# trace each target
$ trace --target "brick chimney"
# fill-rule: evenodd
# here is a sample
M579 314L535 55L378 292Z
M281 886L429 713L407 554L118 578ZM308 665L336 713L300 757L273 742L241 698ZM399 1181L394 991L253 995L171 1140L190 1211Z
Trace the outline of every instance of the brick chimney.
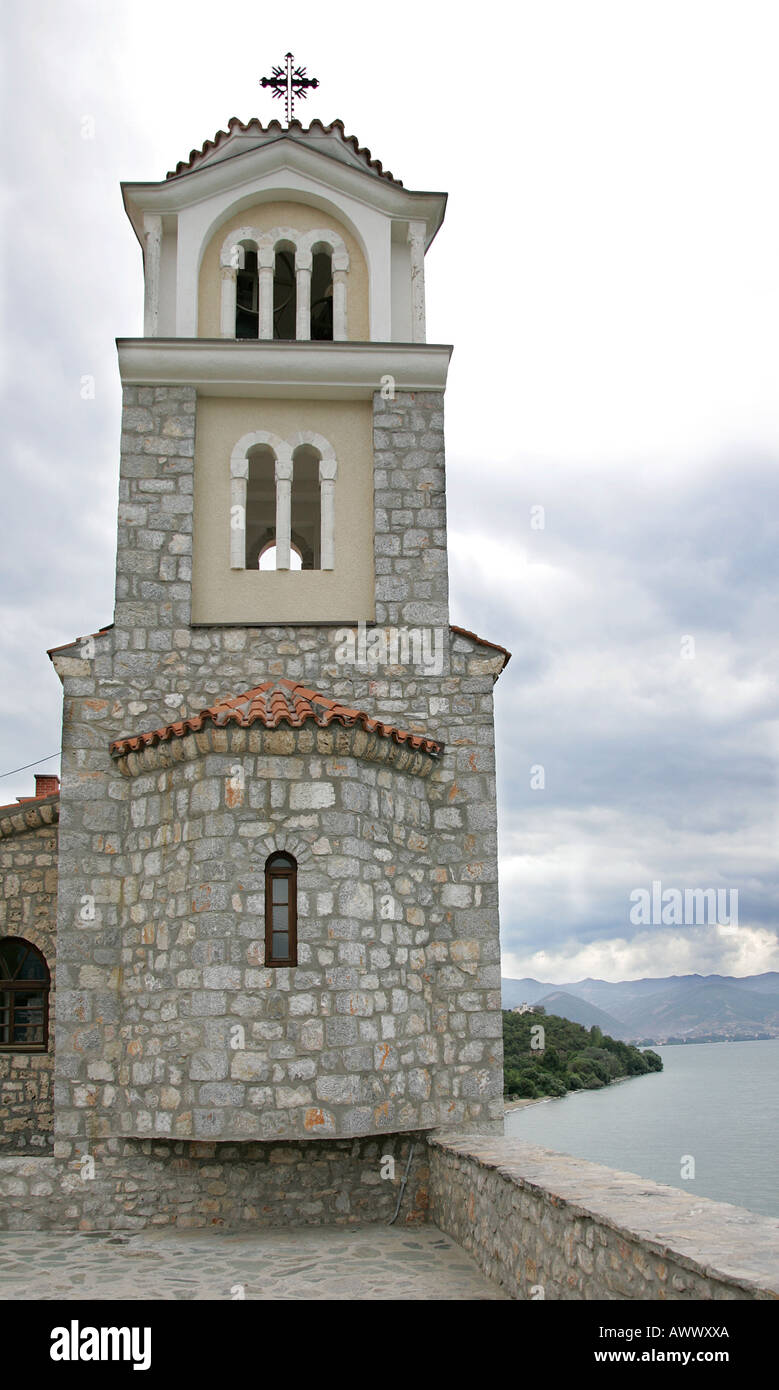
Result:
M27 804L35 800L44 798L54 794L58 794L60 790L60 780L58 776L47 774L35 774L35 796L21 797L16 798L18 804Z
M47 774L35 774L35 799L40 799L58 793L60 789L60 780L58 776Z

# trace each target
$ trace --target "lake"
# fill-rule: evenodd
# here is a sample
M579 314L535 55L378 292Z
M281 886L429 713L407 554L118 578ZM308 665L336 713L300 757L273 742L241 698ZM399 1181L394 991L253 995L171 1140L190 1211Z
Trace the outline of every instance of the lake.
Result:
M667 1046L652 1048L663 1058L664 1071L626 1080L597 1091L576 1093L507 1113L505 1134L617 1169L627 1171L703 1196L749 1208L753 1211L779 1218L779 1039L764 1041ZM694 1158L694 1177L681 1178L684 1155Z

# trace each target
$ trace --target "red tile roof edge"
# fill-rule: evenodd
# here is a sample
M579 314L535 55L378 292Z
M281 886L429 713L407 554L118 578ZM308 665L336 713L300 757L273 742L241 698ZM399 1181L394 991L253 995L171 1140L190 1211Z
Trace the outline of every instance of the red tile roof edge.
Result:
M225 697L198 714L152 731L116 739L110 746L110 753L115 759L149 746L201 730L207 721L221 728L232 722L245 729L260 721L267 729L277 729L284 723L298 729L311 719L322 729L335 722L347 728L359 724L367 733L375 733L435 758L441 755L444 745L432 739L405 731L308 689L301 683L282 678L276 681L269 680L238 696Z
M47 649L47 654L50 660L54 653L60 652L75 646L91 637L97 637L103 635L114 628L113 623L103 627L96 632L77 637L69 642Z
M450 624L450 630L460 636L465 637L481 645L491 648L504 654L505 659L500 671L504 670L511 658L512 653L507 649L499 644L483 638L472 632L456 625Z
M0 807L0 838L6 838L13 834L21 833L57 823L59 819L60 792L58 792L44 798L35 798L29 801L18 802ZM43 808L51 808L53 813L49 820L42 814ZM19 816L20 820L14 824L15 815Z
M193 148L187 160L179 161L175 169L165 174L168 180L189 172L201 162L207 154L216 149L236 131L246 133L254 126L263 134L278 131L280 135L306 134L317 128L326 134L336 130L343 142L351 146L356 154L380 177L402 188L402 181L394 177L391 172L384 170L381 161L372 157L369 148L360 146L356 136L347 136L343 122L339 118L326 125L316 117L306 129L299 120L293 120L287 127L274 119L265 127L258 118L251 118L247 124L232 116L228 122L227 131L219 130L212 140L206 140L199 151Z

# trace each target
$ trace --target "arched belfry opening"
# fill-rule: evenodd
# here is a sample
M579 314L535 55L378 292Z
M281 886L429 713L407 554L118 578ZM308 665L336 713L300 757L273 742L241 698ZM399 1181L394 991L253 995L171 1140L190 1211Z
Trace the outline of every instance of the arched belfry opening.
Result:
M273 296L273 338L280 340L295 340L296 334L297 294L295 256L295 248L290 242L283 242L276 245L274 261Z
M257 569L260 565L260 557L276 544L276 501L275 456L269 445L259 444L248 451L248 475L246 497L246 552L245 563L247 569ZM275 568L275 559L273 565L266 562L261 568Z
M320 452L311 445L303 443L293 453L293 470L291 504L291 545L298 549L302 560L302 570L321 569L321 496L319 472Z
M333 282L332 253L328 247L319 247L314 249L312 263L310 338L316 341L333 341Z
M238 269L236 277L236 312L235 335L237 339L257 339L259 335L259 278L257 249L244 249L243 268Z

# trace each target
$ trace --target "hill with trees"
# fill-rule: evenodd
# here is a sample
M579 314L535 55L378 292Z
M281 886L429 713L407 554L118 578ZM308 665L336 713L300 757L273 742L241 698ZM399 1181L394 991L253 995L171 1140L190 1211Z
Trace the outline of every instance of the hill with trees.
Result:
M561 1096L572 1090L600 1088L617 1079L663 1070L662 1060L656 1053L608 1036L596 1025L588 1029L565 1018L540 1012L519 1014L503 1011L504 1064L504 1090L510 1098L537 1098Z

